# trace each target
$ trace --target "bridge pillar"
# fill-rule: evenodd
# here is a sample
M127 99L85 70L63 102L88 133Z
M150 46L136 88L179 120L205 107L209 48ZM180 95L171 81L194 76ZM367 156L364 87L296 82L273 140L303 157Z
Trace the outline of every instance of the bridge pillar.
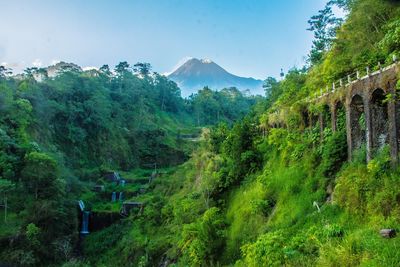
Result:
M372 113L370 102L368 96L365 96L364 94L363 98L365 107L364 112L365 112L365 116L366 132L365 131L366 137L366 161L369 162L372 158L373 145L372 128L372 120L371 111Z
M319 121L319 119L317 115L315 113L309 112L309 126L311 129L318 125Z
M345 103L346 124L346 131L348 150L348 161L351 161L352 157L353 147L352 133L351 120L351 112L350 101L352 100L347 100Z
M359 91L357 94L351 95L346 99L346 126L348 149L348 156L349 162L353 157L354 151L361 148L365 145L366 147L366 160L369 161L371 157L371 139L370 135L371 131L371 123L368 100L365 99L363 92Z
M332 131L335 132L337 131L337 109L335 104L334 103L331 107L331 123Z
M320 112L318 117L318 121L320 130L320 138L322 142L324 127L323 114L324 113Z
M397 138L398 140L397 127L398 127L396 117L396 105L395 101L390 101L388 104L388 113L389 125L388 129L389 133L388 132L389 137L390 153L393 166L398 164L398 145ZM391 90L389 91L393 91L395 90Z

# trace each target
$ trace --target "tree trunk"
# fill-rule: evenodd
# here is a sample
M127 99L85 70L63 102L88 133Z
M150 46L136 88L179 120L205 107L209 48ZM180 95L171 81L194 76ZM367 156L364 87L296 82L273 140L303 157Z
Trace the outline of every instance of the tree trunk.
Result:
M5 212L4 213L4 221L6 224L7 220L7 206L8 208L7 203L7 196L5 196L4 199Z

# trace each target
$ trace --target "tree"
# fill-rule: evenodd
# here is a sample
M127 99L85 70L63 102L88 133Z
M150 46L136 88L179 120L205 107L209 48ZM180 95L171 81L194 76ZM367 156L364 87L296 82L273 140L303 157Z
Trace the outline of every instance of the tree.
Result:
M262 86L265 92L265 94L267 98L274 94L274 90L275 92L279 87L279 83L276 79L272 77L269 77L264 81Z
M10 68L6 68L5 66L1 65L0 66L0 78L4 78L12 74L12 72Z
M135 64L133 70L135 73L139 73L141 75L145 76L149 75L152 67L151 67L150 63L143 63L139 62Z
M332 6L334 6L335 5L340 8L347 12L349 12L350 11L353 4L355 0L331 0L326 4Z
M193 266L206 266L210 265L213 266L214 260L219 256L218 253L222 248L224 243L225 231L224 232L225 224L224 219L221 215L220 209L213 207L204 212L204 213L196 222L189 224L183 225L182 238L180 244L184 258Z
M126 73L127 72L128 72L130 66L126 61L122 61L124 62L121 62L115 66L115 72L120 76Z
M400 51L400 19L398 19L386 25L387 31L387 32L384 37L379 43L379 47L387 53L392 53L390 52L396 51L396 52Z
M29 67L31 68L27 68L24 70L25 74L26 75L28 79L33 79L35 73L37 73L38 69L37 67Z
M99 70L100 70L100 72L107 76L111 76L112 74L110 70L109 65L105 64L106 65L101 66Z
M54 245L56 250L61 257L63 257L66 262L70 259L73 251L73 247L71 243L71 238L69 237L64 237L62 238L57 240L52 244Z
M336 34L336 31L341 24L343 20L335 17L332 10L332 5L336 2L330 2L326 5L324 9L318 11L318 14L311 17L308 21L310 26L307 30L314 32L314 38L312 48L309 56L309 60L312 65L320 62L324 53L329 50L334 39Z
M29 192L33 193L36 200L41 199L56 198L58 194L57 183L56 183L58 176L57 164L55 160L49 156L43 153L37 152L32 152L27 154L25 158L25 166L22 171L22 176L23 182L26 188Z
M12 191L14 187L14 184L10 181L5 179L1 179L0 177L0 194L3 195L4 214L4 221L6 224L7 220L7 216L8 204L7 199L8 193Z

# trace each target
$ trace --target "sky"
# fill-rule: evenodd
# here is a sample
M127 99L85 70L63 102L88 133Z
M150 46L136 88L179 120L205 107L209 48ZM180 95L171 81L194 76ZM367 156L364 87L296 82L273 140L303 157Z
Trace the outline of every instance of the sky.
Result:
M0 64L6 64L17 72L31 66L44 67L59 61L72 62L84 67L99 67L104 64L115 66L118 62L127 61L132 65L137 62L150 62L155 72L168 73L189 57L212 60L230 72L240 76L264 79L269 76L278 77L281 67L285 71L294 66L301 67L311 47L313 34L307 30L307 20L325 6L326 0L249 0L245 1L231 0L120 0L111 1L99 0L0 0Z

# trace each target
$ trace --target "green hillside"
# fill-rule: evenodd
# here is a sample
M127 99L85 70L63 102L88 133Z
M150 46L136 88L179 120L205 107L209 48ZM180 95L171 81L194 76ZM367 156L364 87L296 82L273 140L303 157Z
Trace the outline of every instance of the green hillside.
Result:
M269 76L264 82L266 97L249 97L232 88L216 92L206 87L188 99L181 99L179 88L165 77L142 70L137 73L131 71L125 63L120 63L112 74L106 67L95 73L67 71L55 78L38 82L28 73L21 79L7 77L3 68L0 85L0 193L9 206L7 215L0 226L0 262L25 266L320 266L400 266L400 237L384 238L378 233L382 229L400 230L400 174L398 166L392 163L389 145L382 146L370 161L366 161L366 143L362 144L348 161L345 111L338 111L336 131L327 123L323 129L313 118L319 114L324 118L330 117L321 103L313 100L324 89L344 78L368 67L374 71L391 64L400 54L400 5L397 1L381 0L333 0L308 21L315 38L305 66L289 70L280 81ZM86 235L79 235L81 224L77 200L83 200L100 227ZM108 180L104 173L119 172L127 184ZM336 18L332 10L337 8L348 14L342 19ZM388 94L382 102L398 101L398 94ZM131 212L122 213L126 202L134 202ZM124 200L111 199L116 192L124 192ZM92 189L95 184L105 186L98 192ZM364 116L357 123L365 124Z

